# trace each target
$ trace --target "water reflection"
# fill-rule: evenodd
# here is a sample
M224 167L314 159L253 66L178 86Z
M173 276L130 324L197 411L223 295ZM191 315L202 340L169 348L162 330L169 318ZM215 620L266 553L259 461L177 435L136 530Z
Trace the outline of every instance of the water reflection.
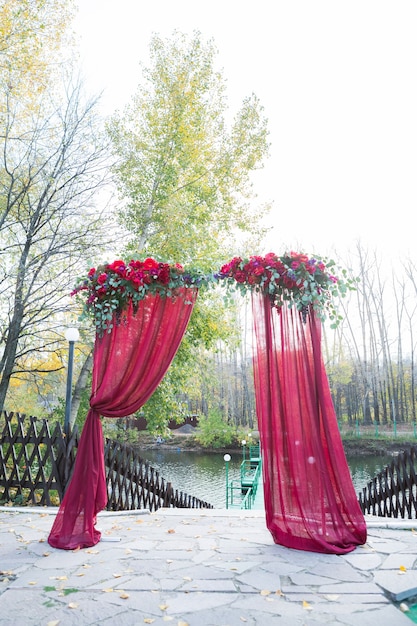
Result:
M170 481L175 489L210 503L216 508L225 508L225 464L223 458L223 453L206 453L177 450L154 449L150 450L139 451L140 455L152 465L166 481ZM348 461L354 486L357 493L380 471L392 460L392 456L374 456L370 457L350 457ZM240 465L242 458L240 451L231 454L231 460L229 464L229 480L240 481Z

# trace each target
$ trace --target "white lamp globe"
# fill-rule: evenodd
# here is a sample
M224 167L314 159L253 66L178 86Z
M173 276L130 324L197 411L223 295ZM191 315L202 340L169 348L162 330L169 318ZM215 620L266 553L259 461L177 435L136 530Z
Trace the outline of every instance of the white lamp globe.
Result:
M77 328L67 328L65 332L65 337L68 342L74 342L78 341L79 337L79 332Z

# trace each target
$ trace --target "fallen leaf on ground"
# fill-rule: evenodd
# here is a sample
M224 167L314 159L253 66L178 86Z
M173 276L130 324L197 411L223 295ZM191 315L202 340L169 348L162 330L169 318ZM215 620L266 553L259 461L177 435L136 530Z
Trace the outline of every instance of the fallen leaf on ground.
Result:
M267 590L261 590L260 595L263 596L267 596L271 594L271 591Z
M159 605L159 609L163 611L167 610L168 606L169 605L161 604L163 605Z
M68 606L68 608L73 609L74 609L78 608L78 604L76 603L69 603Z
M47 626L58 626L60 622L60 620L54 620L49 622L48 621Z
M108 588L101 590L106 593L110 593L114 591L114 589L112 588Z
M130 597L129 594L128 594L124 592L123 592L118 596L122 599L128 599Z
M173 529L168 529L167 533L170 534L174 534L175 532L175 530Z
M302 605L305 610L312 610L312 606L306 601L304 599Z
M33 586L34 585L38 584L37 583L37 581L29 581L29 582L28 584Z
M144 618L144 623L148 624L152 624L155 620L154 618Z
M120 573L113 573L113 577L118 578L122 577L122 574Z
M402 565L401 564L399 568L401 572L406 572L407 570L408 569L404 566Z

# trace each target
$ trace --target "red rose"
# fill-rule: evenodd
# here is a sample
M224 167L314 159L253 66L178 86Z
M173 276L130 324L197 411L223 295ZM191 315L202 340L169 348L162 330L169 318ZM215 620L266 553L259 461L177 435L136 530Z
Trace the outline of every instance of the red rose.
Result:
M246 273L242 271L237 271L234 276L236 281L239 283L244 283L246 280Z
M130 265L128 266L134 270L142 269L141 268L143 267L143 263L141 261L135 260L131 260L128 265Z
M107 274L105 273L101 273L103 274L100 274L97 280L98 284L102 285L106 282L107 278Z
M170 280L170 269L168 265L165 265L159 270L157 278L160 283L164 284L168 284Z
M143 263L143 269L148 270L158 269L159 263L153 259L151 258L147 258Z
M264 260L267 265L272 265L278 261L278 258L276 254L271 252L264 257Z
M142 276L141 276L137 274L132 277L131 280L131 281L135 287L142 286L144 281L143 280Z
M113 271L117 273L122 274L124 273L126 267L124 261L120 260L116 260L112 263L108 265L107 264L107 269Z

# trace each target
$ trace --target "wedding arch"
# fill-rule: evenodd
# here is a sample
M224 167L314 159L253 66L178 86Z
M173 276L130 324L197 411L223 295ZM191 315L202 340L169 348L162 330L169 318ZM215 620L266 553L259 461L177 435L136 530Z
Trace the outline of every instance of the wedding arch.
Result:
M97 515L106 505L107 501L101 416L118 418L132 414L145 404L162 379L174 357L188 324L199 290L204 286L222 283L227 287L251 293L255 344L254 371L256 405L262 452L266 524L275 542L287 547L318 552L340 554L346 553L366 542L366 524L357 500L343 448L321 351L321 322L327 315L335 325L338 317L334 298L341 297L352 284L343 270L336 278L334 261L292 252L279 256L273 253L244 259L235 257L215 274L206 275L199 271L188 271L182 265L162 263L151 258L126 262L119 260L91 269L72 292L83 298L85 310L94 319L96 334L90 407L80 439L73 476L60 506L48 539L51 546L63 549L74 549L94 546L100 539L100 532L95 528Z

